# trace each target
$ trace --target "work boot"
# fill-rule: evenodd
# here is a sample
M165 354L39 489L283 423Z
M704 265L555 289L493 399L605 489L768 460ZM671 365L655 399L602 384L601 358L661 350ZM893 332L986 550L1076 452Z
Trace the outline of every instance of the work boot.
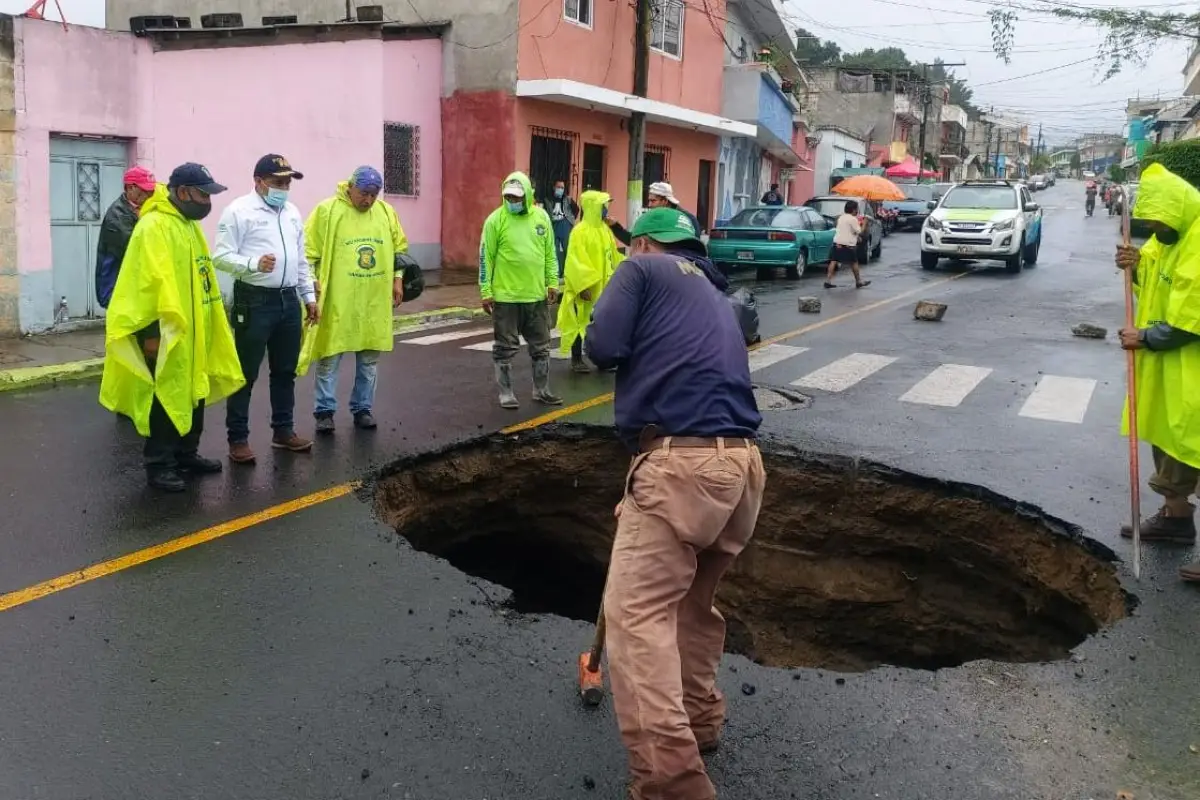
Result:
M563 399L551 391L549 383L550 360L548 356L534 360L533 365L533 382L534 386L533 399L545 405L557 406L563 404Z
M178 471L186 472L198 475L203 474L217 474L222 472L223 468L222 463L214 459L205 458L193 453L187 455L177 456L176 462Z
M1196 560L1180 568L1178 573L1182 581L1189 582L1200 583L1200 560Z
M496 381L499 387L499 403L502 408L509 409L516 409L520 407L512 386L511 363L504 363L496 362L494 366Z
M236 464L254 464L256 460L256 456L250 447L247 442L237 442L229 444L229 457L230 461Z
M1193 514L1185 516L1168 516L1164 508L1141 521L1140 532L1141 540L1147 542L1190 544L1195 542L1197 533ZM1132 538L1132 525L1121 525L1120 535L1125 538Z
M373 416L370 411L362 411L354 415L354 423L355 427L365 430L372 430L376 428L377 424Z
M294 431L277 431L272 438L272 447L278 449L282 449L294 452L306 452L312 449L313 441L297 435Z
M571 361L571 371L578 374L590 374L592 370L589 365L585 362L582 356L576 357L573 354Z
M315 431L319 434L332 434L335 430L335 426L332 412L321 412L316 415Z
M155 470L147 471L147 482L150 487L161 491L175 493L183 492L186 488L186 484L180 475L174 470Z

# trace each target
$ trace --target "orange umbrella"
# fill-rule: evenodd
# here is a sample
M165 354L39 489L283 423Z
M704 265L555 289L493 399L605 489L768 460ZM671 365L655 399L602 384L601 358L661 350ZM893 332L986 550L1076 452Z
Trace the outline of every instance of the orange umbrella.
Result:
M871 175L859 175L845 179L832 188L833 193L844 196L861 197L873 202L884 201L900 201L905 199L906 195L891 181L883 177Z

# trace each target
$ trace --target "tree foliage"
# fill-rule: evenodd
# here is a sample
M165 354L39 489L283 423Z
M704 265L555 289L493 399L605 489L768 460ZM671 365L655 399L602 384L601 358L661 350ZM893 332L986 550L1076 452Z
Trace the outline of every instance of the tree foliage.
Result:
M1081 158L1080 153L1076 152L1071 155L1069 165L1072 170L1077 171L1081 168Z
M800 64L807 67L823 66L838 63L842 56L842 51L839 45L832 41L828 40L823 41L813 33L803 28L797 28L795 55Z
M966 81L956 76L954 72L943 65L943 60L938 57L930 67L930 79L933 84L946 83L949 87L950 103L961 107L973 118L977 118L981 111L973 102L973 90L967 85Z
M988 11L992 27L993 49L997 56L1006 63L1011 63L1017 25L1022 14L1030 16L1052 16L1064 21L1088 24L1104 31L1105 37L1097 52L1097 65L1102 68L1104 81L1118 74L1127 62L1143 66L1155 47L1164 39L1186 39L1196 41L1200 32L1200 13L1157 12L1138 8L1102 7L1057 2L1053 0L1032 0L1026 3L1012 2Z
M1195 186L1200 187L1200 139L1176 141L1152 146L1143 159L1142 168L1154 163L1160 163L1167 169L1183 178Z
M1125 183L1127 176L1126 170L1118 164L1111 164L1109 168L1109 178L1115 183Z
M898 70L913 69L914 65L909 60L906 53L900 48L894 47L887 47L879 49L867 48L855 53L843 53L839 64L843 66L877 70Z

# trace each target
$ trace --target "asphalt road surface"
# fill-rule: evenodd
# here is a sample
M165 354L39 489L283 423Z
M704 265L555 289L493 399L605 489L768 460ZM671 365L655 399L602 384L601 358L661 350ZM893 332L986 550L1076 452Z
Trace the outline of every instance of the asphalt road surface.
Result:
M0 396L4 436L0 564L0 798L7 800L145 798L405 798L411 800L550 800L623 797L624 757L608 707L586 713L573 693L575 656L590 640L591 626L552 616L522 616L497 606L506 590L468 578L447 563L400 545L348 483L398 458L538 417L530 401L514 414L495 407L485 325L468 323L406 334L380 366L378 431L357 433L343 412L336 435L305 456L270 451L265 383L255 393L252 439L260 463L200 481L189 494L164 497L146 490L135 433L96 404L96 383ZM810 408L767 413L764 434L813 451L863 456L914 472L980 484L1073 521L1125 559L1130 550L1115 534L1128 511L1125 445L1118 432L1125 362L1114 338L1123 316L1120 279L1112 264L1117 220L1084 217L1082 184L1066 181L1036 196L1047 210L1040 262L1017 277L983 263L920 269L917 233L889 236L868 288L824 291L819 276L757 285L768 345L751 354L757 380L809 394ZM744 800L981 799L1099 800L1127 790L1138 800L1192 800L1200 795L1200 703L1195 688L1198 594L1174 579L1189 550L1149 550L1138 583L1122 565L1122 581L1142 602L1133 615L1076 648L1074 659L1044 664L977 663L936 671L881 668L862 673L768 669L731 655L721 673L731 704L723 748L709 763L722 797ZM554 379L570 405L602 398L570 420L609 422L610 375L571 376L560 362ZM224 456L223 407L209 411L203 451ZM941 323L913 321L912 306L922 298L949 304ZM1068 329L1080 321L1106 326L1108 340L1076 340ZM798 295L822 296L821 315L798 314ZM311 379L301 382L300 410L311 408Z

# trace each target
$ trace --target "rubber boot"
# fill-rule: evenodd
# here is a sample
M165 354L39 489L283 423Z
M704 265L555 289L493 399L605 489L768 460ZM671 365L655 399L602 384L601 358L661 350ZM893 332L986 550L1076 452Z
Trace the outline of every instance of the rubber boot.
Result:
M550 369L550 360L548 355L533 361L533 381L534 385L533 398L536 401L546 405L563 405L563 399L551 392L549 383Z
M495 362L495 378L499 388L499 403L502 408L516 409L520 406L513 389L511 371L513 366L508 362Z

